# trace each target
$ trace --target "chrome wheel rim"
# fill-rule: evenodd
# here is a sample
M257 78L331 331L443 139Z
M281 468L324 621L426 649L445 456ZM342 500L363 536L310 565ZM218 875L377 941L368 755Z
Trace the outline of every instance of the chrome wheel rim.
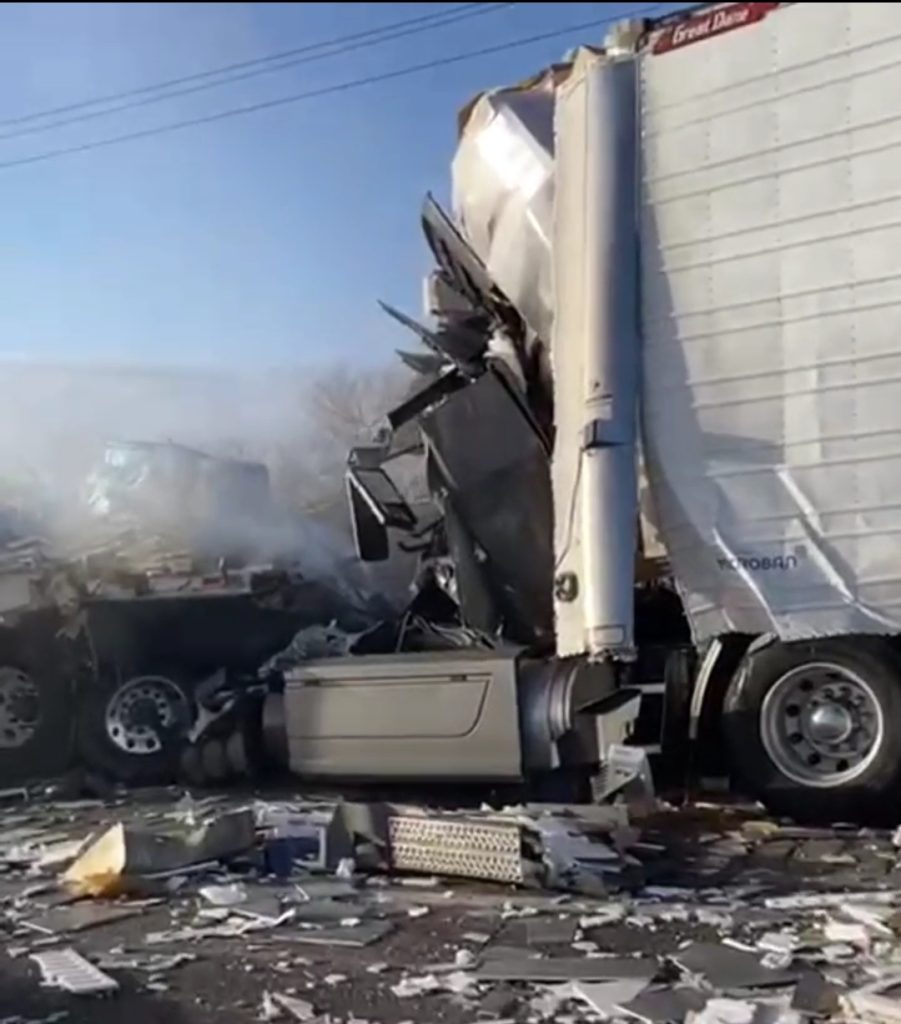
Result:
M105 716L105 728L107 737L116 748L132 756L149 756L159 753L163 748L166 734L175 729L186 727L189 720L188 702L182 690L170 679L164 676L148 675L132 678L113 693L107 705Z
M0 671L0 749L17 749L28 743L35 735L39 726L41 713L39 689L29 675L20 669L10 666L1 666Z
M783 775L801 785L814 788L830 788L845 785L861 776L872 764L883 742L885 727L883 712L872 687L861 676L844 666L829 662L815 662L796 667L779 678L766 695L760 710L760 734L767 755Z

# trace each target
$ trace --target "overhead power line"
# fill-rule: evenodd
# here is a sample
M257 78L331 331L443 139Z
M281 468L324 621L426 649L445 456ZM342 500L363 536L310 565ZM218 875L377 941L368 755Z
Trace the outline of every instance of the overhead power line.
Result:
M439 58L298 93L223 110L209 114L74 145L61 147L6 161L0 162L0 170L42 162L61 157L113 146L133 141L273 109L283 106L393 80L552 39L571 33L608 26L626 16L639 17L651 14L668 6L665 2L643 6L621 13L618 17L599 19L568 25L555 30L445 57Z
M365 30L340 35L294 48L169 79L134 88L87 98L64 105L42 109L10 118L0 119L0 127L12 126L40 119L179 86L238 71L362 40L373 40L374 44L382 34L419 25L428 26L433 20L477 10L487 6L481 3L465 3L415 17L407 18Z
M515 7L516 3L486 3L463 5L464 10L446 11L440 15L431 15L430 20L412 19L417 23L391 31L384 29L376 37L370 32L367 36L325 49L329 44L317 44L315 50L279 63L264 63L239 73L212 80L206 80L165 92L152 92L148 95L136 95L163 87L148 86L124 95L130 97L122 102L96 110L85 110L57 119L35 124L34 119L39 115L31 115L27 124L0 133L0 141L13 138L43 133L74 124L105 117L127 110L160 103L176 98L229 85L266 74L272 74L301 65L327 59L394 40L430 31L463 21ZM205 72L193 77L206 78L220 72ZM276 60L275 56L258 59L257 64ZM81 107L93 105L93 101L85 101ZM11 122L0 121L0 127ZM21 125L22 119L15 121Z

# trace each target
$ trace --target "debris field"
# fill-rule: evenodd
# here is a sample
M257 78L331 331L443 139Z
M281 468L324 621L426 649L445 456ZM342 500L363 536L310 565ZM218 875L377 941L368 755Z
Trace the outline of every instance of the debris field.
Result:
M893 835L847 828L801 829L762 819L754 809L712 805L570 808L544 805L462 813L383 804L337 803L292 797L195 796L178 790L156 790L111 800L58 801L26 793L7 793L0 861L0 923L5 934L0 972L0 1021L193 1022L219 1021L522 1022L638 1021L653 1024L797 1024L811 1020L901 1021L901 859Z

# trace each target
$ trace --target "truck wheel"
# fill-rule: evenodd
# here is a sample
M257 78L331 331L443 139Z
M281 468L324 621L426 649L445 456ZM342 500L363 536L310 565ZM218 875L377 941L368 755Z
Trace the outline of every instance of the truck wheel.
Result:
M78 745L80 754L88 766L118 781L133 784L166 784L178 777L186 733L195 717L191 683L171 671L155 672L146 671L111 682L103 679L87 684L80 703L78 727Z
M901 699L901 663L891 648L883 641L842 639L786 644L776 643L747 655L731 683L724 704L724 732L735 775L746 791L760 799L772 812L810 823L853 821L896 824L901 796Z
M71 712L71 693L69 687L49 667L41 670L0 660L0 781L0 786L54 774L64 770L68 765L72 747Z

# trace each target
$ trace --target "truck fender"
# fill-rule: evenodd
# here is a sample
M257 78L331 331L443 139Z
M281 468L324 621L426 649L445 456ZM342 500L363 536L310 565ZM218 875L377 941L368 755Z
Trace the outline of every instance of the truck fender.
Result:
M700 736L702 718L716 692L724 692L725 687L713 686L714 681L728 683L746 656L775 642L778 638L770 633L751 638L745 636L731 635L713 638L702 657L694 682L689 709L689 739L692 744L696 743Z

